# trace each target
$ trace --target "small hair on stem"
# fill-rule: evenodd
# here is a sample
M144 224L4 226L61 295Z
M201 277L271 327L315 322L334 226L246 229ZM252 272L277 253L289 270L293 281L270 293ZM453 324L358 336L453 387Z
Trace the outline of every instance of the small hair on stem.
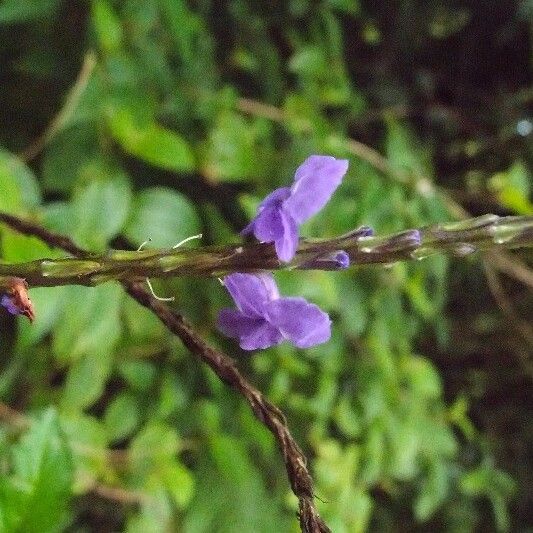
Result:
M186 238L179 242L171 248L173 248L173 249L177 248L190 241L196 239L200 239L204 236L203 235L201 232L200 234L194 235Z
M164 302L170 302L175 300L175 297L161 297L156 294L151 283L148 277L145 280L151 294L156 300ZM191 236L184 239L172 247L174 249L179 247L189 241L202 238L203 234L200 234L195 235ZM141 251L145 245L152 241L150 237L149 239L144 241L139 247L136 251Z

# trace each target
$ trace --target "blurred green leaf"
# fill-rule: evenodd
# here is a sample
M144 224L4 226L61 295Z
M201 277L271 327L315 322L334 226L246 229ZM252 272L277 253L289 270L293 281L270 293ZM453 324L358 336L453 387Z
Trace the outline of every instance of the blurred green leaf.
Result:
M263 119L250 120L232 111L224 110L219 115L214 126L210 131L208 140L206 144L202 166L206 175L216 180L229 181L242 181L250 178L262 176L268 167L269 158L268 153L271 125Z
M500 202L506 207L518 214L527 215L533 214L533 204L529 199L531 188L532 178L525 164L521 161L515 161L508 171L504 172L500 172L492 176L489 182L489 186L496 194Z
M13 475L11 479L15 486L21 487L25 498L18 500L24 504L18 509L19 515L15 531L42 533L62 531L68 517L68 507L72 474L72 466L71 457L60 429L57 415L53 409L48 409L37 419L32 424L28 431L13 449ZM21 496L18 492L17 499Z
M442 391L440 378L436 370L429 361L420 357L411 356L405 359L402 366L411 389L419 402L422 399L436 399L440 397Z
M137 122L131 111L122 108L112 112L109 118L110 131L114 138L126 152L140 159L157 167L178 172L189 171L194 171L196 167L195 157L187 141L178 134L153 122L147 123Z
M60 419L61 427L65 434L74 459L75 474L73 493L82 494L94 488L94 484L110 475L109 464L108 441L104 425L94 417L77 413L62 414Z
M410 172L415 174L419 178L426 177L430 170L427 153L420 143L409 128L389 115L386 122L387 126L386 151L388 161L395 170L402 172Z
M105 248L109 240L120 232L128 216L132 194L128 177L121 171L96 164L88 167L85 171L90 180L75 192L71 209L74 226L73 233L76 240L81 246L91 249L101 250Z
M353 438L359 436L362 430L362 422L359 414L355 410L351 404L350 399L348 395L343 395L336 407L335 412L335 420L341 431L347 436Z
M148 473L152 473L156 472L164 466L174 462L174 458L178 452L180 447L180 439L175 429L165 424L157 422L149 422L135 437L132 442L130 448L132 459L134 461L138 475L142 475L143 472Z
M113 52L120 48L123 40L123 33L121 23L119 19L113 10L112 4L106 0L92 0L91 9L92 19L98 41L102 49L108 53Z
M168 417L174 413L177 409L186 409L189 398L185 387L181 379L176 375L169 372L163 374L161 382L159 400L156 407L157 409L157 416L163 418Z
M41 195L38 183L32 172L19 158L5 150L0 149L0 191L2 191L0 198L0 209L9 212L15 212L24 206L29 208L38 206L41 201Z
M141 506L141 510L138 513L130 515L125 529L127 533L159 533L163 530L168 531L174 530L175 522L172 517L173 513L172 503L169 496L163 487L154 487L145 503Z
M51 142L44 154L42 172L43 184L47 190L66 192L73 188L84 174L84 169L97 158L99 148L96 124L92 122L84 122L72 126L59 133Z
M340 11L345 12L351 15L355 15L359 13L360 5L358 0L327 0L327 4L331 6L331 7Z
M176 462L166 465L163 469L162 476L165 486L170 493L176 505L181 509L186 508L189 504L194 494L194 479L190 472L182 465Z
M95 288L69 287L64 295L65 303L62 315L54 334L53 343L54 353L59 361L70 365L62 399L62 406L65 411L80 409L92 404L100 395L113 367L114 348L120 336L119 312L123 294L119 285L107 284Z
M161 187L155 187L144 190L135 197L133 204L130 217L124 230L125 235L135 244L139 244L151 238L150 246L165 248L171 247L181 240L197 233L200 229L200 222L193 205L186 197L175 191Z
M119 363L117 370L133 389L143 392L147 391L152 385L157 375L157 371L153 364L148 361L125 360Z
M56 357L63 362L73 361L85 354L98 351L102 348L109 349L115 344L119 337L120 333L119 314L123 293L119 285L114 283L91 288L74 286L68 288L63 294L64 302L64 309L53 339L53 346Z
M234 485L241 485L247 482L254 474L254 468L251 462L245 447L241 442L229 435L213 435L210 442L210 447L211 455L222 475L231 480Z
M141 415L139 403L136 397L132 394L125 392L118 395L109 403L104 416L104 422L110 441L119 441L132 434L139 424Z
M420 491L414 505L414 510L418 520L425 521L429 519L444 502L449 490L449 480L446 465L440 462L433 462L430 467L427 478L423 481Z

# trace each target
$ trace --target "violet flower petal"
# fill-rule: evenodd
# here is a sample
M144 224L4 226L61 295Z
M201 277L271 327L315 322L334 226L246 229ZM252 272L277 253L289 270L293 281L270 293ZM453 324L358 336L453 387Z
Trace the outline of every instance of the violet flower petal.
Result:
M258 213L254 219L239 233L242 235L253 233L256 238L263 242L271 242L280 237L282 230L282 225L278 214L283 201L290 196L290 187L283 187L275 190L266 197L258 206Z
M266 317L269 322L279 328L283 336L299 348L306 348L329 341L331 334L331 322L329 316L315 305L308 303L305 299L297 297L288 297L271 301L268 305Z
M285 199L286 200L291 194L291 188L287 187L282 187L276 189L264 198L262 202L258 205L258 212L270 207L279 207Z
M283 340L283 336L279 329L269 323L264 319L247 317L239 311L227 308L220 310L218 318L217 326L220 331L229 337L237 338L242 349L247 350L264 349L279 343Z
M272 289L272 283L266 281L260 276L239 273L235 273L225 277L223 281L225 286L233 299L239 310L245 315L252 318L263 318L266 304L273 298Z
M267 297L268 300L272 300L277 299L280 297L279 291L273 276L270 272L262 272L261 273L253 274L252 275L260 279L261 282L265 288Z
M243 336L251 335L255 329L261 325L265 320L261 318L248 317L238 310L228 308L224 308L219 311L217 322L217 328L224 334L229 337L239 339Z
M252 231L255 237L261 242L272 242L283 237L284 228L282 216L282 212L280 207L268 207L259 213L252 223L253 224Z
M283 336L279 329L264 320L251 332L248 334L243 334L240 338L239 345L244 350L249 350L264 349L278 344L283 340Z
M299 241L298 228L296 222L289 214L282 210L280 210L280 217L283 230L281 235L274 240L276 253L279 260L285 262L289 262L294 257Z
M291 189L291 195L283 203L284 208L299 225L304 222L323 208L335 190L340 184L348 168L348 161L336 159L330 156L313 155L306 159L302 165L298 168L295 174L295 181Z

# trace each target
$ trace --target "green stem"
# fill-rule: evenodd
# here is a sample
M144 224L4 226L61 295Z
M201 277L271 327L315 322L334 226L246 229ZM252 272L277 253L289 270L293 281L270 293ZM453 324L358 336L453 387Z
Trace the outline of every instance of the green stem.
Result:
M0 264L0 285L2 277L14 276L26 279L30 286L93 285L113 280L122 281L134 281L148 277L157 278L187 276L219 276L233 272L249 272L265 270L296 269L307 269L338 270L341 266L334 261L334 253L343 249L349 256L351 266L374 264L389 264L399 261L421 259L434 254L447 253L462 256L481 250L533 247L533 216L499 217L493 214L458 222L438 224L419 229L409 230L386 236L361 236L364 231L357 230L336 238L316 240L302 240L293 261L289 263L280 263L276 256L273 246L269 244L251 244L157 250L130 251L112 250L104 254L86 255L82 258L42 259L27 263L9 264ZM0 212L0 220L27 234L36 234L50 244L55 245L54 238L65 238L50 233L43 229Z

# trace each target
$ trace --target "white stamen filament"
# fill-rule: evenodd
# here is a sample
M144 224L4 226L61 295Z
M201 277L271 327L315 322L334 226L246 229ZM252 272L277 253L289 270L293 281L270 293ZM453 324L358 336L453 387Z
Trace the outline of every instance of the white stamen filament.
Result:
M176 300L175 299L175 297L160 297L156 295L154 291L151 283L148 277L147 276L146 281L146 282L152 295L156 300L168 302Z
M179 247L189 241L196 239L201 239L203 235L202 233L188 237L185 239L184 239L172 247L174 249Z

